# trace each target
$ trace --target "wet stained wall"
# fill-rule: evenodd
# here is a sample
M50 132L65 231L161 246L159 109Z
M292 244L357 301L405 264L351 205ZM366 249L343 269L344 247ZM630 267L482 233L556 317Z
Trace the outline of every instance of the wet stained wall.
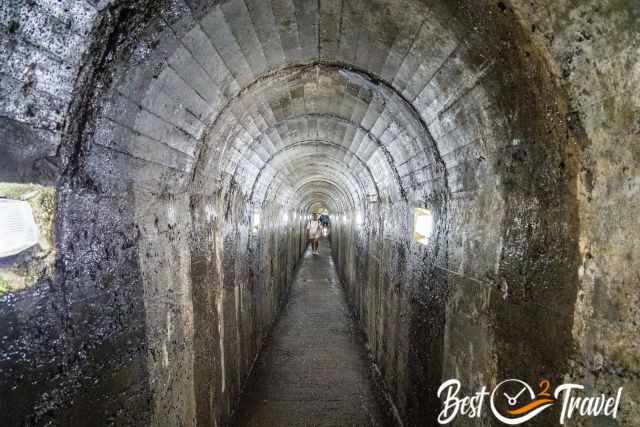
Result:
M220 425L233 411L242 386L283 301L303 245L300 217L319 203L348 218L334 217L332 243L337 266L389 398L405 425L427 425L439 409L434 392L443 378L458 377L467 392L512 376L534 383L542 376L583 382L595 393L627 387L618 424L633 425L638 416L637 266L637 230L638 156L638 10L634 1L449 2L161 1L10 1L2 3L0 180L58 185L56 273L27 290L2 297L0 304L0 419L7 425L83 425L88 418L96 425ZM429 246L412 241L412 208L427 207L435 211L436 227ZM550 411L536 423L549 426L558 414ZM251 219L257 209L262 226L254 233Z
M634 389L632 367L623 380L606 375L602 355L575 352L576 325L591 322L575 314L579 284L578 209L580 148L588 143L563 92L568 87L554 82L554 73L540 60L540 46L528 43L526 33L514 26L513 10L503 4L496 10L458 5L457 17L484 37L480 43L472 38L465 59L472 62L495 58L489 76L482 78L482 89L463 92L428 127L435 139L461 138L456 129L473 129L478 133L464 137L483 146L499 146L493 139L510 141L508 145L494 151L458 150L441 154L446 167L447 188L443 190L422 181L408 203L372 203L362 209L366 220L358 225L352 212L347 221L337 222L337 236L332 242L341 275L387 390L405 425L423 425L425 419L433 420L439 410L438 400L432 400L437 386L446 378L459 378L468 393L507 378L524 378L532 384L546 377L554 384L565 382L580 371L588 390L610 393L623 383ZM426 247L412 241L411 222L414 207L433 208L437 224L432 242ZM554 425L560 412L551 411L531 422L537 425ZM621 425L634 425L634 403L627 403ZM475 104L470 101L476 96L491 98L491 104ZM585 10L581 14L583 20L598 21ZM458 420L459 425L477 425L475 420ZM482 423L496 422L485 413ZM625 212L616 212L615 218L625 217ZM633 354L631 346L622 353Z
M131 52L126 37L136 35L136 27L160 10L158 3L148 2L110 10L103 19L96 19L95 41L87 40L87 65L79 71L76 101L68 107L74 119L68 121L66 131L58 139L54 132L63 124L49 123L38 113L34 133L42 125L66 156L46 158L50 164L66 159L58 168L58 202L56 241L60 255L55 276L42 279L34 288L3 298L0 307L2 337L1 398L3 425L85 425L88 419L92 425L188 425L198 420L201 425L215 425L228 418L234 409L241 388L287 294L300 253L299 245L301 228L280 223L281 205L273 204L257 208L265 225L252 232L249 218L254 209L239 192L192 194L178 191L180 174L154 174L148 163L135 184L128 174L145 166L145 160L116 151L105 152L101 145L122 137L105 127L106 115L132 118L127 99L114 104L110 86L118 77L118 68ZM52 43L90 35L72 26L58 31L55 5L29 5L16 2L11 14L25 39L36 29L29 20L54 23ZM17 172L27 174L26 181L48 182L49 174L17 164ZM91 18L104 6L86 4ZM55 80L47 73L39 81ZM32 109L50 107L32 103ZM14 179L10 169L4 179ZM25 149L23 158L34 155Z

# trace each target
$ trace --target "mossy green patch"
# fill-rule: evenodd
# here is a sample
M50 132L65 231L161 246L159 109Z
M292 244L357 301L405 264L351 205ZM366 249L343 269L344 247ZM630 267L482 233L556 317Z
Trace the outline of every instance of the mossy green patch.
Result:
M11 287L9 281L1 277L0 278L0 296L5 294L11 291Z
M618 31L624 30L633 33L640 33L640 3L636 0L609 0L608 2L604 2L604 12L610 17L617 15L624 18L618 21L621 24L623 24L623 28L619 28Z

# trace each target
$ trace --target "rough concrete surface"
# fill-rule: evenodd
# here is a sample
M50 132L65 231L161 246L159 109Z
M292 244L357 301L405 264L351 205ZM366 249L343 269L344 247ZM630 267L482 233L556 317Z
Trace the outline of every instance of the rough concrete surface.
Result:
M435 393L441 381L453 377L460 379L465 393L507 378L583 383L592 395L626 389L617 420L575 418L570 426L636 426L640 417L639 263L640 125L640 3L635 0L11 0L0 2L0 182L55 186L55 263L34 285L0 295L0 425L51 425L222 426L236 412L241 392L280 310L288 300L294 270L305 248L304 226L311 212L326 208L332 216L332 256L351 309L378 373L376 381L404 426L433 425L442 403ZM435 226L426 246L413 239L413 208L431 209ZM559 413L556 407L531 421L530 425L556 425ZM496 425L487 411L478 419L458 419L459 425Z
M260 426L382 426L387 425L378 401L371 377L371 365L359 332L351 317L333 265L328 241L321 241L320 255L313 255L310 250L306 251L291 288L289 299L255 368L254 379L248 384L237 413L239 427Z

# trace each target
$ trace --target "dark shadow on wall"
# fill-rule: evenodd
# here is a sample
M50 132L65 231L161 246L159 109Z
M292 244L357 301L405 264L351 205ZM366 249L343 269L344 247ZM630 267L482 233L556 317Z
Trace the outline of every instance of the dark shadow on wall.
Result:
M220 342L219 329L213 326L219 323L217 306L218 294L220 287L216 255L217 249L216 234L220 233L219 226L207 218L206 204L215 202L202 196L191 196L191 209L194 239L191 256L191 269L192 291L194 318L194 386L196 401L196 415L198 423L206 426L214 424L215 414L222 413L223 409L209 397L216 394L221 388L220 382L221 374L219 361L220 357Z
M125 215L130 201L127 197L103 197L88 190L63 186L59 192L59 219L57 237L59 255L55 277L44 278L31 289L4 296L0 302L0 416L3 425L85 425L88 419L94 425L140 425L148 423L148 381L146 367L147 358L143 296L137 257L138 230L133 220ZM121 399L112 399L116 393Z
M508 2L487 3L485 8L465 1L443 2L462 28L474 28L478 32L471 41L477 46L466 59L470 64L480 64L488 58L493 58L495 76L486 82L485 86L509 121L509 130L506 136L510 144L503 148L492 165L500 176L498 188L505 203L503 220L499 231L501 243L497 271L487 273L487 277L495 286L489 302L490 325L496 344L497 381L510 378L518 378L536 387L542 379L549 379L553 388L562 382L575 351L572 334L574 310L577 296L579 255L578 241L579 233L578 200L576 192L581 150L588 142L572 118L568 98L540 52L534 46ZM559 408L554 408L529 421L534 426L556 425L559 418Z

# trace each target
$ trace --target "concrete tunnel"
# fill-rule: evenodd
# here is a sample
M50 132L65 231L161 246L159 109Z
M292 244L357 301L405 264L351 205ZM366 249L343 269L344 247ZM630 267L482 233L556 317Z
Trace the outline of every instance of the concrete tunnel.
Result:
M323 398L300 391L299 401L275 411L280 418L254 416L251 426L438 426L445 402L438 388L449 378L461 382L460 397L518 378L537 392L544 378L555 388L566 382L585 385L575 396L614 396L622 388L617 414L574 414L564 425L592 427L640 425L640 261L640 90L640 2L628 0L4 0L0 6L0 198L30 203L41 240L25 252L0 259L0 424L4 426L234 426L265 408L245 406L260 367L268 377L267 357L295 300L302 316L308 308L295 295L312 290L308 301L339 317L362 376L358 391L341 401L348 376L329 340L313 351L336 354L324 376L313 370L313 358L288 387L322 385ZM305 232L310 213L327 209L332 223L320 257L309 256ZM459 413L451 425L503 426L487 403L474 417ZM558 426L562 402L558 399L526 425ZM368 394L382 415L363 419L359 393ZM279 368L283 373L305 347L292 342L293 350ZM420 214L431 221L428 235L415 237ZM313 337L316 331L300 329L300 336Z

